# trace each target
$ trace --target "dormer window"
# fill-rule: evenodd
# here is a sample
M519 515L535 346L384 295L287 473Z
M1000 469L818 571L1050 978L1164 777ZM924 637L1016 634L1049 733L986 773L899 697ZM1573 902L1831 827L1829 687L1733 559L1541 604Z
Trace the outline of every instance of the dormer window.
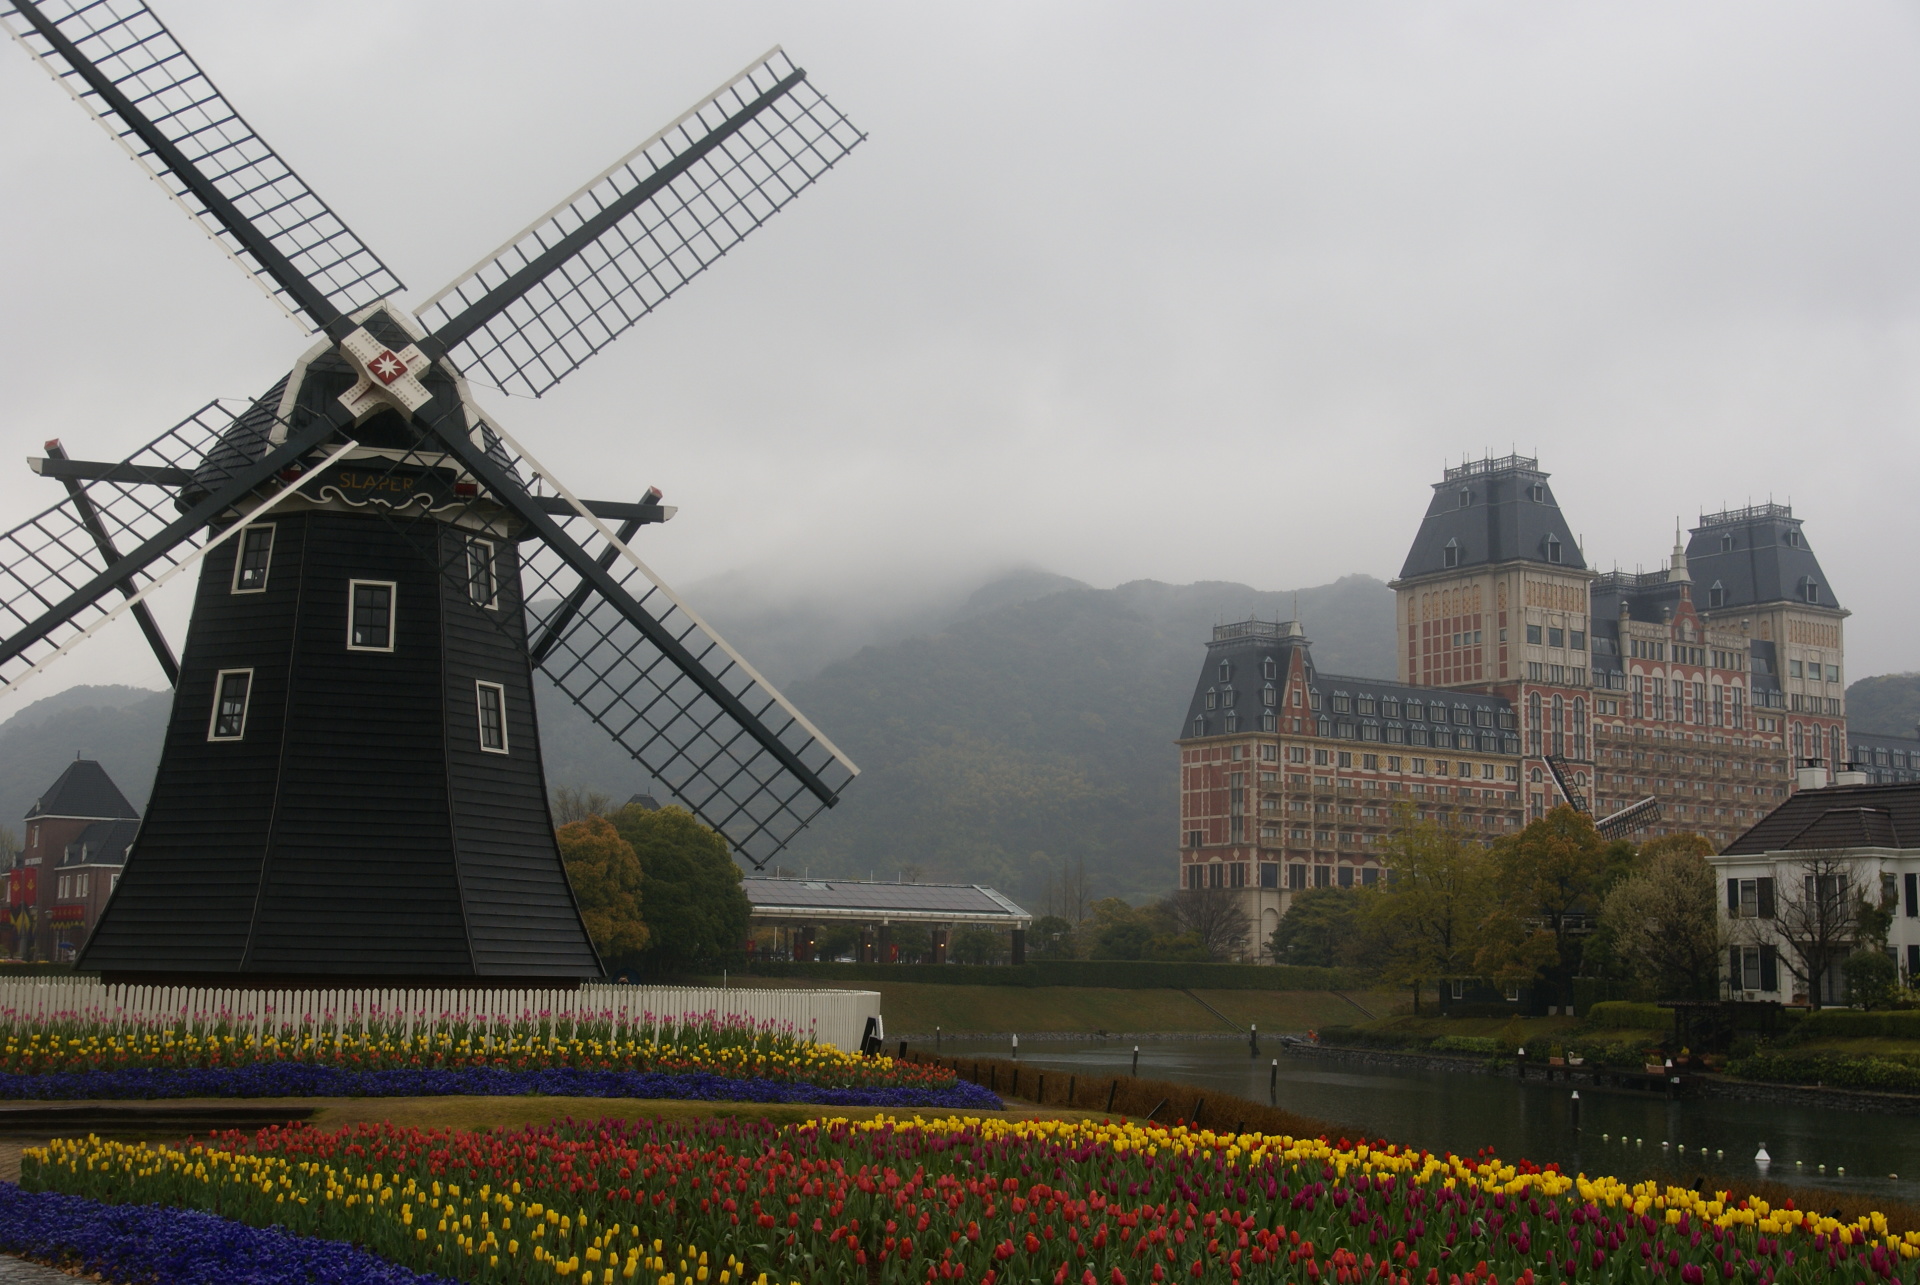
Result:
M1733 550L1734 546L1734 538L1732 534L1728 533L1720 535L1719 547L1721 552L1729 552Z
M1717 580L1708 589L1708 604L1710 608L1717 608L1725 605L1725 591L1723 583Z
M1221 697L1222 705L1230 709L1234 705L1235 699L1235 689L1231 687L1226 687L1221 692Z
M1454 568L1458 566L1460 561L1460 548L1456 539L1450 538L1443 549L1443 567L1448 568Z
M1406 706L1406 717L1413 722L1423 721L1425 717L1424 703L1419 701L1409 701Z
M1193 720L1192 736L1199 737L1205 735L1205 721L1203 717L1196 716Z
M1464 508L1470 506L1471 502L1471 492L1469 488L1462 487L1458 494L1458 507Z
M1262 689L1262 701L1265 706L1273 707L1278 705L1278 691L1273 685L1269 684Z
M1237 714L1231 710L1226 714L1225 728L1226 733L1235 733L1238 729L1238 725Z
M1795 548L1802 548L1802 534L1798 528L1788 528L1785 534L1785 541L1788 547Z
M1529 496L1533 502L1544 504L1547 500L1547 490L1544 483L1533 483L1529 489Z
M1214 689L1209 689L1206 694L1205 699L1205 708L1208 710L1215 710L1218 706L1218 692Z
M1270 681L1277 678L1278 668L1276 659L1270 656L1263 660L1263 677Z
M1544 543L1544 549L1546 561L1551 564L1560 564L1562 560L1562 545L1557 537L1549 532Z
M1803 598L1807 602L1816 604L1819 600L1819 593L1820 587L1818 583L1809 578L1803 580L1801 584Z
M1223 661L1218 664L1218 681L1225 682L1231 678L1231 666L1229 662Z

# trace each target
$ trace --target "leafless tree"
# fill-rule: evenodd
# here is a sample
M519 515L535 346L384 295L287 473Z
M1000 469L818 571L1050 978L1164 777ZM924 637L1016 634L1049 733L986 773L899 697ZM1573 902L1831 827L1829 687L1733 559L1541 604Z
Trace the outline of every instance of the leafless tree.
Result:
M1797 863L1799 879L1782 878L1772 920L1743 918L1735 921L1737 936L1756 943L1773 941L1784 947L1779 956L1789 972L1805 986L1809 1002L1816 1008L1836 998L1826 993L1833 966L1851 954L1860 932L1860 907L1866 902L1867 886L1857 875L1852 859L1833 853L1813 853Z
M1058 907L1052 912L1078 926L1085 918L1091 901L1089 891L1090 885L1084 856L1077 856L1063 861L1060 874L1049 889L1049 900Z
M556 825L566 825L595 815L606 816L613 810L612 798L603 792L569 786L560 786L554 790L552 798L553 819Z
M1236 958L1244 952L1251 934L1251 924L1242 906L1242 896L1234 890L1225 888L1204 887L1179 890L1162 905L1180 932L1195 934L1213 959Z
M10 869L16 864L20 851L19 835L10 827L0 825L0 869Z

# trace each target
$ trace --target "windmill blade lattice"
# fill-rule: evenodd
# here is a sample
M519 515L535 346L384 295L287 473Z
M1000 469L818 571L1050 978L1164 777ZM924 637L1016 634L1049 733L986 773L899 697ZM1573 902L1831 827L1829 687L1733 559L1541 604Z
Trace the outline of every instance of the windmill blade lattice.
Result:
M348 313L402 289L402 283L236 112L161 22L140 0L0 0L0 23L158 180L217 243L305 328L317 331L331 319L311 316L285 282L278 280L156 146L140 129L149 126L251 227L341 313ZM113 100L121 95L144 121L129 120ZM80 55L77 63L62 47L63 41Z
M616 550L609 568L623 589L792 752L830 793L823 799L773 755L658 648L590 588L584 606L559 628L540 667L550 680L684 804L759 868L830 803L857 773L852 763L668 590ZM549 549L530 550L522 571L530 634L537 637L578 585L578 577ZM595 525L575 517L562 527L592 553L603 556L609 544Z
M708 267L810 185L862 141L863 136L776 48L429 301L418 314L467 377L506 392L538 397Z
M109 590L38 638L20 645L24 634L55 605L106 571L110 564L71 496L0 535L0 658L0 689L4 691L93 627L114 607L122 595ZM94 480L80 488L111 541L124 554L160 533L178 517L172 488L149 484L144 477L191 472L221 436L250 408L246 401L214 401L138 450L124 462L123 480ZM203 529L163 553L127 578L136 591L190 557L207 536Z

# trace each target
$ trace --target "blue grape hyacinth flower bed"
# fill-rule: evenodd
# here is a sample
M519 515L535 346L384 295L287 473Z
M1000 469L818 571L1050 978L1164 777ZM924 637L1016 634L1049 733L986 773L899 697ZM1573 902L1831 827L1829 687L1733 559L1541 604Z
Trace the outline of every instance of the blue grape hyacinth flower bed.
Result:
M62 1266L113 1281L140 1282L144 1285L363 1285L455 1285L445 1277L419 1273L342 1242L298 1236L276 1229L256 1228L205 1213L153 1205L114 1205L56 1192L28 1192L13 1184L0 1183L0 1251Z
M29 1100L308 1097L399 1097L459 1095L517 1096L524 1095L728 1101L860 1107L1002 1109L1004 1103L989 1090L964 1080L947 1087L832 1088L796 1082L695 1073L601 1071L562 1067L525 1071L485 1068L356 1071L322 1064L278 1061L228 1068L163 1069L143 1068L0 1075L0 1099Z

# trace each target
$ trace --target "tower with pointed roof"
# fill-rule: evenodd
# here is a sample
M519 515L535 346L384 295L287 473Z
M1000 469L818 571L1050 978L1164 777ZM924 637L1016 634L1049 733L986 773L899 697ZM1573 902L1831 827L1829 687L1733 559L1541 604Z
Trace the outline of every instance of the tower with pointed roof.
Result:
M87 939L114 890L140 822L140 815L98 762L77 757L26 812L23 847L8 877L6 933L10 952L17 957L56 961L71 960Z

